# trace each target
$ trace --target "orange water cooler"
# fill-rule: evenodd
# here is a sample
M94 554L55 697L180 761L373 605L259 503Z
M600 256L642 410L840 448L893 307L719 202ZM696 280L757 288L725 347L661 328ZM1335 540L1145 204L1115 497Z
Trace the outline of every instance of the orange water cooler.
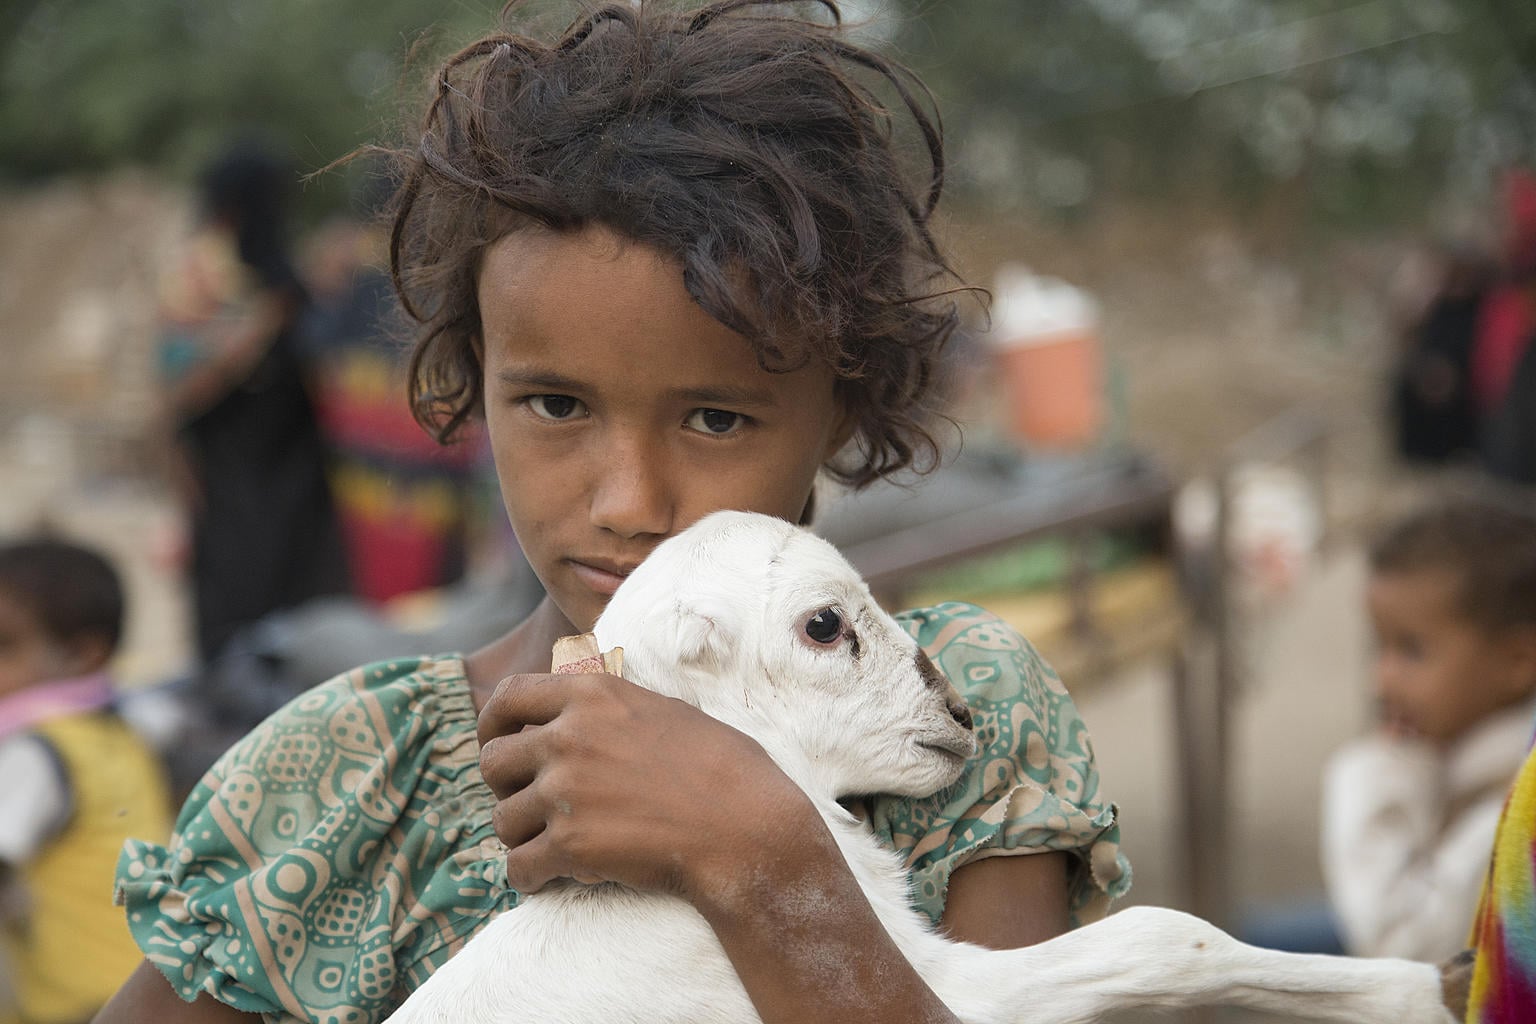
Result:
M1089 294L1061 280L1036 275L1016 264L1000 267L993 292L992 324L989 340L998 373L1003 426L1024 448L1068 452L1089 447L1099 439L1104 425L1104 366L1099 338L1097 305Z

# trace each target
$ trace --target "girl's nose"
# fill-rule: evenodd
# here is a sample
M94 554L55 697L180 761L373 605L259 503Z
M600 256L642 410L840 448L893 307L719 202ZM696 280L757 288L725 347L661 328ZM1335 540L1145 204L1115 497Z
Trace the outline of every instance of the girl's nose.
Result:
M609 445L602 464L596 468L598 479L592 493L590 519L593 525L626 539L644 535L667 536L672 531L673 501L664 454L645 444L633 441L621 442Z

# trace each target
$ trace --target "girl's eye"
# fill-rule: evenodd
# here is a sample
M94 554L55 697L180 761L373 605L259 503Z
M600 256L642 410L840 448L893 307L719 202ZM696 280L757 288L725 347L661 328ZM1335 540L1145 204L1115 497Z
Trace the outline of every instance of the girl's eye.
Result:
M842 618L835 609L827 608L816 613L807 622L803 630L807 637L819 644L830 645L842 636Z
M688 427L699 432L715 435L728 435L736 432L745 421L745 417L738 413L722 410L705 408L693 411L685 422Z
M570 396L549 394L530 396L525 400L535 415L544 420L561 421L574 418L583 411L582 402Z

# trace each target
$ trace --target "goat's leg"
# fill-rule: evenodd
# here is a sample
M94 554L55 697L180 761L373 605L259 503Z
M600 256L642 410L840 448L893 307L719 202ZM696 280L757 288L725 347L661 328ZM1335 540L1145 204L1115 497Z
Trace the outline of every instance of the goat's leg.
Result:
M1042 944L1013 951L981 951L976 947L952 947L948 954L936 948L930 983L961 1019L976 1024L1075 1024L1097 1020L1114 1010L1134 1008L1176 1009L1212 1005L1232 1005L1339 1024L1454 1024L1456 1019L1442 1004L1441 972L1433 965L1407 961L1280 953L1246 945L1199 918L1170 909L1131 908Z

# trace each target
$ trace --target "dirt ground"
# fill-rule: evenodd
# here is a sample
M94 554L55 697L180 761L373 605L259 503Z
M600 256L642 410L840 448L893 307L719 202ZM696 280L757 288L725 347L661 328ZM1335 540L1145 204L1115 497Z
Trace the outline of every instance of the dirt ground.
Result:
M1308 408L1328 423L1327 517L1334 529L1329 546L1292 591L1244 621L1244 682L1235 708L1229 857L1235 890L1246 904L1308 899L1319 895L1316 805L1320 759L1363 725L1367 638L1361 613L1361 531L1420 486L1393 474L1384 455L1378 396L1387 352L1386 298L1400 257L1388 243L1337 248L1301 268L1263 260L1220 224L1197 229L1129 217L1066 245L1060 237L996 227L974 231L964 265L1041 253L1035 264L1093 287L1102 305L1114 430L1186 479L1211 471L1234 441L1286 409ZM177 577L177 514L154 476L148 329L153 303L153 265L185 216L180 200L140 175L92 185L66 184L26 196L0 197L0 332L9 365L0 378L0 533L47 522L101 544L121 559L129 578L133 612L120 674L131 684L165 678L188 657L185 600ZM1132 903L1179 904L1178 822L1167 668L1148 661L1078 695L1094 737L1106 788L1121 808L1126 849L1136 868Z

